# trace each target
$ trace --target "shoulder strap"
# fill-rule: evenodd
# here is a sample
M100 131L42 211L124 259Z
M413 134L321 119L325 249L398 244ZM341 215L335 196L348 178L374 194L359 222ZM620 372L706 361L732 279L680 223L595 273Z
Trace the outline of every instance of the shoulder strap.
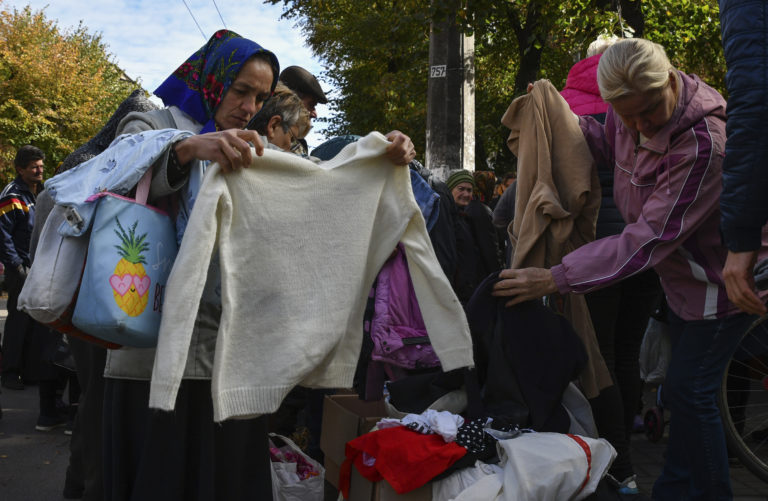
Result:
M139 204L146 205L147 201L151 183L153 170L153 166L150 166L149 168L141 178L136 188L135 199Z
M156 117L158 124L159 128L177 128L177 124L175 119L170 109L168 108L162 108Z

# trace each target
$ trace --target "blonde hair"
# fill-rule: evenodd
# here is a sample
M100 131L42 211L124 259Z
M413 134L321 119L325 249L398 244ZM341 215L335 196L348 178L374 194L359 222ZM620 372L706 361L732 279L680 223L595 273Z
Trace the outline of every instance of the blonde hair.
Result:
M616 35L602 34L588 46L586 57L591 57L595 55L604 53L606 49L616 43L619 39Z
M304 138L311 128L309 112L306 109L297 94L282 83L278 83L272 95L264 104L262 108L254 119L251 128L262 134L266 134L266 127L272 117L277 116L281 116L281 126L286 133L292 126L298 126L298 138Z
M598 66L598 84L603 101L610 102L628 95L640 94L653 90L665 88L669 80L670 72L675 69L670 62L662 46L645 39L625 39L619 41L611 46L603 53Z

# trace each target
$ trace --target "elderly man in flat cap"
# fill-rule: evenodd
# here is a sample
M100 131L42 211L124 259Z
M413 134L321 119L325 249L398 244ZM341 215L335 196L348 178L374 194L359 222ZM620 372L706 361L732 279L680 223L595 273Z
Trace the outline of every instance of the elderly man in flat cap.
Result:
M327 104L328 100L318 81L314 75L305 69L299 66L289 66L281 72L279 79L282 83L296 93L308 111L311 119L317 118L316 107L318 103L323 104ZM297 139L292 146L293 153L308 154L308 149L307 144L304 139Z

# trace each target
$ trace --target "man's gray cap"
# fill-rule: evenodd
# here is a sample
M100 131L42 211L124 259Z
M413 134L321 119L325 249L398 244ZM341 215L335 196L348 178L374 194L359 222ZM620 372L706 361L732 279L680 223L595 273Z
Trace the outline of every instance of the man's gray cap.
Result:
M318 103L327 104L328 100L325 94L315 76L305 69L298 66L289 66L281 72L279 79L282 83L295 92L298 92L312 96L316 98Z

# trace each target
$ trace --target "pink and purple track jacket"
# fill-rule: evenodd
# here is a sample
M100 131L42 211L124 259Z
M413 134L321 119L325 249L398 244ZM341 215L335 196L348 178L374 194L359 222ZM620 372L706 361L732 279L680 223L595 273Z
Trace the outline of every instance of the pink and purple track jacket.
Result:
M638 146L638 132L626 128L612 108L608 109L605 126L590 117L580 117L582 130L596 161L614 165L614 199L627 225L622 233L589 243L565 256L561 264L551 269L560 293L583 293L603 287L652 267L657 270L671 310L685 320L712 319L736 313L737 309L727 298L722 273L727 251L722 245L719 229L719 199L721 191L721 169L725 145L725 101L720 94L696 77L679 73L681 86L676 107L670 120L653 138Z

